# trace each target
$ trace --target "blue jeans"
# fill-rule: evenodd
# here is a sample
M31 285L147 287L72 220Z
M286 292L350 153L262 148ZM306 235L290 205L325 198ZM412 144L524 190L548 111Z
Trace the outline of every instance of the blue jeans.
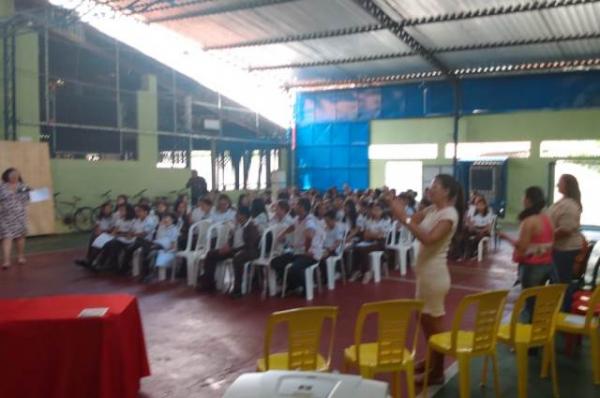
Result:
M553 264L539 265L519 264L519 278L523 289L532 287L545 285L547 281L550 281L554 279L553 274ZM531 323L535 303L535 299L531 298L526 301L524 309L520 315L520 322Z
M553 283L561 283L569 285L566 292L562 307L562 311L569 312L572 300L572 295L576 289L576 287L572 285L573 271L575 258L579 254L580 250L562 251L557 250L553 252L553 258L554 276Z

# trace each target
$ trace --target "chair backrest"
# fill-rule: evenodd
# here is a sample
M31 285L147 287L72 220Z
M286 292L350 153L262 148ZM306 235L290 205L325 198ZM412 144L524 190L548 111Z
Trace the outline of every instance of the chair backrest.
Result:
M201 220L191 225L189 229L186 247L185 251L191 251L193 246L192 245L194 237L196 237L195 246L195 250L199 250L203 248L203 245L206 240L206 234L211 224L210 220Z
M261 239L259 243L260 251L260 257L258 258L265 259L271 259L273 255L273 249L275 245L275 231L278 229L275 227L268 227L263 233Z
M524 289L516 301L511 318L510 331L510 340L514 341L517 323L518 325L520 314L524 308L528 299L535 299L535 303L532 316L531 329L530 344L541 345L547 343L553 338L557 315L563 300L567 285L563 284L555 284L553 285L541 286Z
M308 307L288 310L272 313L268 318L264 344L264 357L266 370L270 369L269 358L271 341L276 326L281 323L286 323L288 328L288 366L290 370L315 371L318 366L317 356L321 345L322 331L325 320L331 319L331 331L328 343L328 351L326 359L326 368L330 367L338 308L333 306L324 306L320 307Z
M411 232L404 226L403 225L399 232L399 241L398 243L406 245L412 244L413 238L413 236Z
M593 292L588 303L587 302L588 308L585 317L585 328L590 328L592 325L592 321L595 315L595 313L600 305L600 287L597 286Z
M465 313L473 307L476 308L475 322L472 329L473 334L472 353L484 353L489 352L495 349L498 331L506 299L509 292L508 290L500 290L465 296L460 302L456 311L452 326L451 335L451 348L454 352L457 348L458 334L461 327Z
M494 239L497 231L497 222L498 216L494 214L492 217L492 219L490 227L490 236L493 240Z
M597 278L598 276L598 267L597 267L600 263L600 242L596 242L593 247L588 258L586 269L584 276L584 280L585 284L594 287L598 284Z
M335 252L337 256L342 256L344 251L346 246L347 238L349 231L347 225L345 226L344 227L344 231L342 239L339 244Z
M397 241L397 232L398 224L397 220L392 222L391 227L387 232L385 245L388 246L392 246L396 245Z
M219 247L218 244L218 240L220 228L221 223L213 223L215 224L211 224L207 230L206 237L205 236L206 239L204 247L208 251L213 250Z
M358 362L360 365L360 351L359 347L362 341L362 336L365 322L368 316L372 314L377 314L377 333L378 337L377 342L377 365L384 365L399 364L405 361L404 355L406 348L410 346L414 355L416 346L421 313L423 302L418 300L403 300L401 299L367 303L363 304L359 312L355 327L355 354ZM409 329L412 320L415 326L412 335L409 335Z

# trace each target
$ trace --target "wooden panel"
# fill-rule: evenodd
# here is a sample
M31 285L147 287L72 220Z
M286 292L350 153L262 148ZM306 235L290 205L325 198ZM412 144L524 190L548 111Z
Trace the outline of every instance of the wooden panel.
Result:
M38 188L47 187L52 191L53 186L50 166L49 149L47 143L25 142L0 141L0 173L10 167L14 167L19 170L25 183L32 188ZM43 202L33 203L28 206L28 236L51 234L55 233L55 227L54 204L52 200Z

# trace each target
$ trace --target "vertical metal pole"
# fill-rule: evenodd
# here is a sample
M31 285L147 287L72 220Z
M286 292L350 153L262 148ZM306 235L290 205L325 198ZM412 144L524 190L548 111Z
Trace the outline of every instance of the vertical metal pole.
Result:
M271 151L274 149L269 149L265 151L266 153L266 187L267 189L271 187Z
M9 97L9 53L8 34L9 28L5 25L2 30L3 48L3 88L4 110L4 128L5 140L10 140L9 133L10 124L9 117L10 98Z
M212 187L214 191L218 188L217 175L217 157L216 146L216 142L213 138L213 140L211 140L211 169Z
M120 92L120 48L119 43L116 39L114 40L115 46L115 72L116 106L116 110L117 126L119 133L119 151L121 159L124 159L124 139L122 129L122 114Z
M218 93L218 101L217 105L219 122L219 136L222 137L223 135L223 126L222 107L222 100L221 95L222 94Z
M453 141L454 145L453 158L453 174L456 179L458 176L458 168L457 170L458 162L457 155L458 151L459 131L459 123L461 104L461 96L460 85L459 81L456 79L452 81L454 94L454 98L453 127Z
M49 31L47 23L44 29L44 76L45 114L45 122L48 123L50 122L50 105L49 82ZM47 7L45 11L46 15L46 20L48 20L47 11L48 13Z

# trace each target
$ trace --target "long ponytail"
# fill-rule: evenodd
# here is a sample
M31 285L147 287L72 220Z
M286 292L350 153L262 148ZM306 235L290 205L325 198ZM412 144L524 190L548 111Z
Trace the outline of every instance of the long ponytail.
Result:
M454 202L454 206L458 214L458 222L455 234L462 230L463 224L463 218L465 211L465 202L464 191L462 187L455 178L447 174L440 174L435 177L435 180L441 184L444 189L448 190L448 198Z

